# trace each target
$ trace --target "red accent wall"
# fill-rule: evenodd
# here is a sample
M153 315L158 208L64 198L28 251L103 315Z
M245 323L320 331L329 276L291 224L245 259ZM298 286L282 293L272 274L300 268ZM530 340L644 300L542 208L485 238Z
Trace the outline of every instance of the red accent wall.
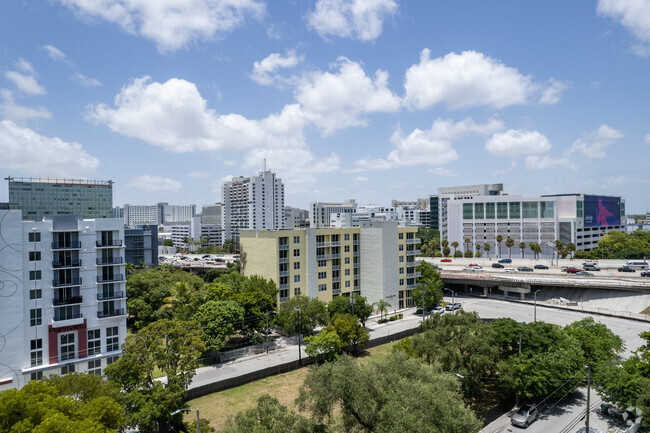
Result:
M54 329L50 323L48 326L48 342L49 360L49 364L56 364L58 361L58 333L55 327Z
M80 359L87 357L87 331L86 320L84 318L83 327L78 330L78 342L79 340L78 349L78 353L77 357Z
M58 363L58 334L66 332L77 331L78 351L77 356L78 359L82 359L87 357L87 326L86 319L84 319L83 323L78 325L66 326L58 328L53 328L52 324L48 324L48 341L49 363L51 365Z

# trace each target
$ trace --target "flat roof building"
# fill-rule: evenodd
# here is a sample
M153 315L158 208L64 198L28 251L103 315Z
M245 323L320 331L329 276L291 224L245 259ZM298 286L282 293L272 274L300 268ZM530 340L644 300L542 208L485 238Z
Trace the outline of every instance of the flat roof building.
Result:
M22 216L23 220L39 221L48 216L66 214L79 214L86 218L112 218L114 213L113 209L112 188L113 182L110 180L106 181L58 178L21 178L7 177L9 192L9 209L16 210L22 210Z

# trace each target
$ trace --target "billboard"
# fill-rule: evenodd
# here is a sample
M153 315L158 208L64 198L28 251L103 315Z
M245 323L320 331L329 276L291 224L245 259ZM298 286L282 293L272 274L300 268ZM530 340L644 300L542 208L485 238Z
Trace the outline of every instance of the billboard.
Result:
M621 219L621 201L620 197L613 197L584 195L584 227L594 227L620 225Z

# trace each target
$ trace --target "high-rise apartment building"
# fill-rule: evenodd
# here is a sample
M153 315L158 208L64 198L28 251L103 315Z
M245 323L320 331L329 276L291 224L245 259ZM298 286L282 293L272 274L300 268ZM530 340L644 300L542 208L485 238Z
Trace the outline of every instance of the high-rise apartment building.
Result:
M389 302L393 308L401 308L413 305L409 291L416 285L419 274L415 269L418 264L415 258L420 252L418 248L420 240L415 237L417 227L400 227L396 221L362 221L359 227L285 230L242 230L241 235L241 266L243 275L258 275L275 281L279 288L278 303L300 294L328 302L335 296L349 296L354 292L366 297L370 304L382 299Z
M196 205L170 205L165 202L154 205L137 205L125 204L123 209L124 219L124 224L129 227L133 227L144 224L168 225L178 223L186 223L196 216Z
M266 170L259 173L259 175L247 178L239 177L223 184L222 193L222 223L224 230L224 240L232 240L235 245L237 244L240 230L249 229L285 229L284 214L284 185L281 179L277 178L275 173Z
M357 212L357 203L353 198L340 203L314 202L310 204L310 228L322 228L331 226L331 217L333 213L337 218L341 219L343 214L352 214Z
M86 218L112 218L114 213L112 199L112 180L104 181L57 178L21 178L7 177L9 192L9 209L16 210L22 210L22 216L23 220L39 221L48 216L66 214L79 214Z
M124 229L122 220L110 218L84 219L79 215L58 215L45 217L43 221L22 221L21 210L0 210L0 299L0 333L2 340L0 347L0 390L22 387L30 380L53 374L61 375L73 372L85 372L101 375L104 367L118 358L126 335L126 295Z
M286 206L285 209L285 228L289 229L300 228L304 228L309 227L309 211L297 208Z
M143 264L149 266L158 266L158 225L138 225L134 228L124 228L125 250L125 257L126 263L130 263L136 266Z

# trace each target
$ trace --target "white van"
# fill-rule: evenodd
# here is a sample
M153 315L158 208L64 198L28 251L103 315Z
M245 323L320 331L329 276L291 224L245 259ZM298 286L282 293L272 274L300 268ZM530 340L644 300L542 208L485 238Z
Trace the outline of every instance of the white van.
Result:
M598 266L598 260L587 259L583 262L583 266Z
M647 261L641 260L629 260L624 266L634 269L639 269L643 270L648 269L649 266Z

